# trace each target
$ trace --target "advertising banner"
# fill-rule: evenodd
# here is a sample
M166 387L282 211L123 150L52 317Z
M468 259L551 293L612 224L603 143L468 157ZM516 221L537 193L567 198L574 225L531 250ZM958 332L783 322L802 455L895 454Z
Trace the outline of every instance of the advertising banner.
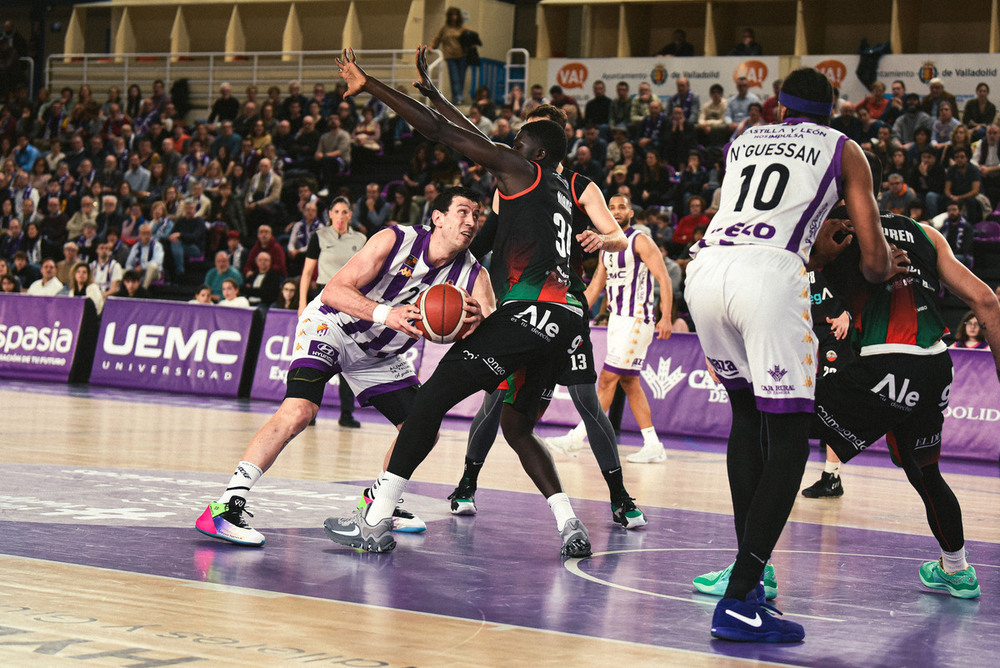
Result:
M91 382L96 385L222 396L237 396L254 316L254 310L162 301L110 298L104 308Z
M945 411L942 451L943 456L985 460L996 462L1000 453L1000 398L997 382L997 376L992 354L985 350L950 349L954 370L954 380L950 396L949 406Z
M266 315L257 363L250 392L251 398L275 401L281 401L285 394L285 382L290 362L293 358L295 331L298 321L297 313L293 310L270 309ZM337 389L340 382L339 376L334 376L329 383L323 397L323 406L339 406L339 397ZM403 354L419 372L421 362L421 353L424 342L419 341ZM447 346L440 346L444 351Z
M993 88L1000 70L1000 54L985 54L929 54L885 55L879 61L876 78L886 85L887 93L891 92L891 83L896 80L902 81L906 87L907 92L914 92L923 97L929 93L928 82L933 78L940 78L946 91L954 94L960 108L954 112L958 118L966 101L974 96L977 83L984 81ZM814 67L825 73L841 91L841 96L854 103L859 102L869 93L855 74L860 56L852 55L803 56L801 62L802 66Z
M634 95L642 82L649 83L654 94L665 100L676 93L676 80L682 77L689 79L692 92L700 97L703 104L709 101L709 88L716 83L723 85L725 98L736 93L735 80L742 76L747 77L751 91L763 101L772 94L772 81L779 77L779 56L740 57L721 56L715 57L671 58L665 57L568 59L554 58L549 60L546 93L551 86L558 85L582 107L593 97L593 83L599 79L605 82L607 95L614 97L616 84L620 81L629 83L630 93Z
M654 339L649 348L640 378L652 412L654 426L659 433L721 438L727 438L732 420L726 390L711 378L708 372L703 351L695 334L679 333L666 340ZM629 431L639 431L629 406L623 413L622 428ZM604 361L598 357L599 368Z
M68 382L79 342L86 298L46 297L0 293L0 377L47 381Z

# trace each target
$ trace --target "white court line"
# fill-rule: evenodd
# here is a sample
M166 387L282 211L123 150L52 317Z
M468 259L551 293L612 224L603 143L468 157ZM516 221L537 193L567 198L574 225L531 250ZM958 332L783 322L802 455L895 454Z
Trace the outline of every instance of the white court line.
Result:
M593 553L590 557L583 559L567 560L563 566L572 574L595 583L623 591L681 602L715 606L718 600L702 600L648 591L604 580L582 570L581 564L597 557L648 552L720 552L719 548L644 548L640 549L620 550ZM880 559L891 559L920 562L925 560L920 558L873 554L866 554L801 550L775 550L774 553L791 554L810 554L832 556ZM843 622L847 620L835 618L794 613L783 613L783 616L834 622ZM1000 568L1000 565L984 564L973 564L978 567L991 568ZM899 615L900 611L881 610L881 612ZM866 610L872 611L877 609L866 606Z

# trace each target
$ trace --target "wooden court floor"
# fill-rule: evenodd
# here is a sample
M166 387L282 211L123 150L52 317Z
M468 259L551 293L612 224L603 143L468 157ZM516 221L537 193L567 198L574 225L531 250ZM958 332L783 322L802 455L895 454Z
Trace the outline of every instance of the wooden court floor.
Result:
M614 666L808 665L813 666L968 666L1000 651L1000 524L996 521L1000 486L996 467L954 466L945 476L962 502L970 561L978 570L983 596L967 602L921 588L915 569L938 554L918 498L899 472L874 453L843 469L846 496L838 500L799 500L773 558L779 581L778 608L806 627L806 642L782 647L723 643L708 636L714 599L693 591L691 577L726 565L735 554L723 452L719 444L670 440L665 464L624 466L625 483L651 521L647 527L629 533L611 523L605 484L591 453L555 458L566 491L591 533L594 557L564 562L552 515L501 438L482 472L476 518L451 517L445 500L461 474L467 424L452 421L408 488L406 505L428 522L425 534L397 536L397 550L384 556L356 552L331 543L320 528L324 517L349 513L365 483L377 473L394 431L375 414L365 413L362 430L341 430L333 413L322 412L318 424L294 441L249 496L252 524L268 537L262 549L240 548L202 536L192 526L197 515L224 487L248 440L274 405L242 400L210 399L4 381L0 388L0 666L155 666L196 664L216 666ZM802 484L811 484L821 467L814 456Z

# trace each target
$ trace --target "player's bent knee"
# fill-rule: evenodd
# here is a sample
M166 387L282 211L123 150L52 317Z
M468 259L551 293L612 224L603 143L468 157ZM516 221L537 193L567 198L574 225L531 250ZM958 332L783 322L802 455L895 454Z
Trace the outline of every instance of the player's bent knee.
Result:
M305 429L316 416L318 412L319 407L310 401L302 399L294 399L290 398L285 400L281 405L276 415L282 422L286 424L292 433L296 435Z

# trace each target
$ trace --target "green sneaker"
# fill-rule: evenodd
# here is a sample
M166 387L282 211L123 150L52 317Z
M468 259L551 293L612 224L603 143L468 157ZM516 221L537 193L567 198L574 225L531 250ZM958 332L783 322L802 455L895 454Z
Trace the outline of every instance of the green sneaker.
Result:
M974 567L970 566L966 569L950 574L944 571L942 562L940 560L924 562L919 568L919 574L923 585L929 588L946 590L954 597L968 599L979 597L981 593Z
M703 574L693 579L694 586L699 592L720 597L724 596L728 585L732 569L735 563L734 561L724 569ZM777 597L777 583L773 565L769 563L765 567L762 581L766 599L771 600Z

